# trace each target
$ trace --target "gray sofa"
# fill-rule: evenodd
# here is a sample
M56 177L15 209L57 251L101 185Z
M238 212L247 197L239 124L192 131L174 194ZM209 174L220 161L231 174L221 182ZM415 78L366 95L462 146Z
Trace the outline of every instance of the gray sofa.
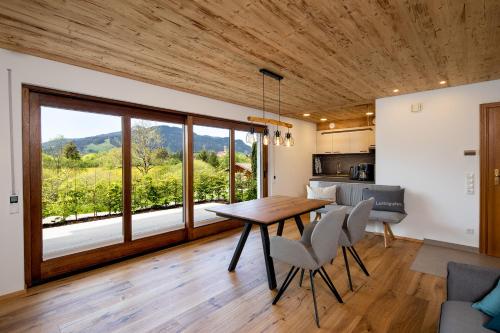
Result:
M362 200L362 195L363 189L367 188L375 190L398 190L402 188L398 186L381 185L358 183L330 182L323 181L310 181L310 188L325 187L336 185L337 186L336 195L336 202L335 206L346 206L348 213L356 204ZM396 224L402 221L407 215L402 213L385 211L372 210L369 217L370 222L381 222L384 226L384 232L385 246L388 247L391 239L395 239L391 228L391 224ZM323 208L315 212L323 214L332 209L332 205L328 205Z
M480 332L491 333L492 331L481 326L491 318L471 307L472 303L482 299L487 294L495 287L500 277L500 269L481 267L465 264L450 262L448 265L447 290L447 300L442 304L439 326L439 333L471 333Z

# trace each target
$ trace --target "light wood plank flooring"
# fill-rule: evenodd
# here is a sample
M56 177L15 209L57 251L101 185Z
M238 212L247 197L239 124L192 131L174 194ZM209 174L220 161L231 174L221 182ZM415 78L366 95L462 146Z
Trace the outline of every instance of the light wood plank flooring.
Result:
M302 288L298 288L298 277L290 286L276 307L271 305L275 292L268 290L259 231L254 227L235 272L229 274L227 267L239 236L239 229L221 234L32 288L24 295L0 301L0 332L236 332L435 332L441 304L445 296L445 279L413 271L409 268L420 246L417 242L396 240L389 249L384 249L383 236L370 234L356 247L372 276L367 277L351 262L355 293L349 291L342 256L337 257L332 265L326 265L327 270L345 302L343 305L338 303L318 276L316 280L321 329L316 328L313 316L312 299L307 277ZM294 221L286 221L284 237L299 238ZM282 282L289 267L276 262L278 285ZM277 226L272 226L269 233L275 234Z

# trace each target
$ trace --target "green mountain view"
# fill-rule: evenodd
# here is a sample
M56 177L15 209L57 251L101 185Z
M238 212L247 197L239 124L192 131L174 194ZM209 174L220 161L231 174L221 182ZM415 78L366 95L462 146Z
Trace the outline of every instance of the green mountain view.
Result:
M105 152L117 147L121 146L121 132L110 133L81 138L62 138L64 144L72 141L77 147L82 154ZM154 127L159 132L163 142L162 146L166 147L172 153L180 152L182 150L183 138L182 128L163 125ZM224 151L224 147L228 148L228 138L217 137L205 135L199 135L194 132L194 140L195 144L194 151L197 152L203 150L219 152ZM251 154L251 147L241 140L237 139L235 142L235 150L246 155ZM61 139L57 140L55 139L42 143L42 150L49 151L57 145L61 145Z

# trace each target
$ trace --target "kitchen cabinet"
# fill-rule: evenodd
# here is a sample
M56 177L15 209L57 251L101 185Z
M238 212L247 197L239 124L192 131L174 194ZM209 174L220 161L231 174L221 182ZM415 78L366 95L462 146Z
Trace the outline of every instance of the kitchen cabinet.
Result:
M360 153L368 153L370 145L375 145L375 135L374 131L364 130L365 131L345 132L318 131L316 141L317 147L316 152L319 154L328 154L333 153L337 154ZM329 134L321 134L325 132Z
M333 136L328 134L322 135L323 132L317 132L316 148L316 152L320 154L328 154L333 152L332 148L332 144Z
M332 149L333 153L342 154L350 153L351 151L350 147L351 145L351 132L340 132L338 133L330 134L332 137L332 142L333 146Z
M360 131L358 132L351 132L350 139L350 152L355 153L369 153L370 137L371 131Z

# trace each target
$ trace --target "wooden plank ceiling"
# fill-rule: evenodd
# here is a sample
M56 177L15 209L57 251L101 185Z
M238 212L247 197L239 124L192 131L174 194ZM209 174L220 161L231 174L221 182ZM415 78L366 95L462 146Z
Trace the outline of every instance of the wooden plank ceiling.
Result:
M322 0L308 1L244 1L226 0L212 1L118 0L98 1L54 0L2 0L0 4L0 47L118 75L247 106L262 108L262 82L258 69L264 67L285 76L281 89L283 114L316 122L324 117L331 121L358 118L364 115L366 105L378 98L392 95L396 87L400 94L443 87L438 83L443 79L451 86L500 78L500 0L385 0L375 1L363 0L341 1ZM277 112L277 83L271 79L266 79L267 109ZM302 113L310 113L311 117L303 118Z

